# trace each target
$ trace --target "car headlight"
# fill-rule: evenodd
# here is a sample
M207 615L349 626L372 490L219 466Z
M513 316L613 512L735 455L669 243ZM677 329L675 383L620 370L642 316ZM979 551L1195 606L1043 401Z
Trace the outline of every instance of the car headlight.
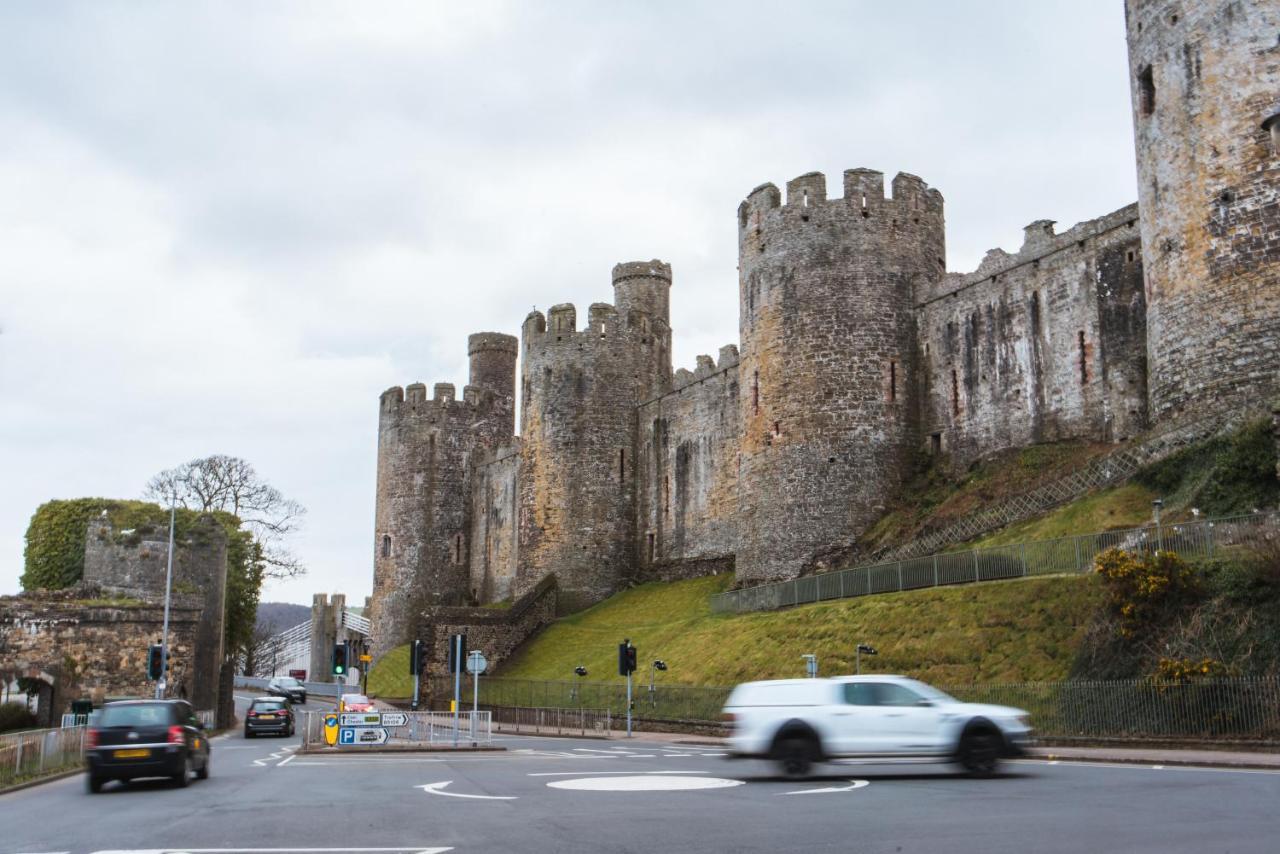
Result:
M1029 729L1031 726L1031 720L1029 715L1018 715L1013 718L1014 722L1021 728Z

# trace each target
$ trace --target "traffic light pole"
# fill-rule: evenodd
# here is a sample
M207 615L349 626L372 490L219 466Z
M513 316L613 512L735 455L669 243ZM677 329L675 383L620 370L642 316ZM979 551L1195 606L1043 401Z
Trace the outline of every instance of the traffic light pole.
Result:
M176 496L172 496L171 503L166 581L161 648L161 668L160 677L157 681L155 699L163 699L167 683L168 665L168 648L172 581L175 530Z
M632 673L628 672L627 677L627 738L632 737Z

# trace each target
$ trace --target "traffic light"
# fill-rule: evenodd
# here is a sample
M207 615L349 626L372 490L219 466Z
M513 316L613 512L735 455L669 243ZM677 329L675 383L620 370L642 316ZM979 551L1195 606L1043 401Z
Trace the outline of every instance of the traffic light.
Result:
M148 679L152 681L157 681L162 677L165 663L164 660L164 650L162 644L153 644L149 646L147 671Z
M637 650L627 639L619 645L619 675L623 676L627 676L632 673L637 669Z
M422 658L423 642L420 640L414 640L411 645L409 660L409 675L419 675L422 669Z
M344 675L347 671L348 666L347 655L347 647L345 643L340 643L334 645L332 664L332 674L336 676Z
M450 635L450 642L448 654L448 672L453 673L465 672L467 653L467 636L463 634Z

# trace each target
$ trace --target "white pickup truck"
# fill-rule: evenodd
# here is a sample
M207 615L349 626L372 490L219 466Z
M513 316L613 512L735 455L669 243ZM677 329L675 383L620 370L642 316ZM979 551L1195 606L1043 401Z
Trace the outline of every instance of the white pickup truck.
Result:
M733 728L728 744L731 756L777 760L789 776L807 775L813 763L842 758L957 762L971 774L988 775L995 771L1002 757L1020 755L1030 741L1029 713L1015 708L961 702L922 682L899 676L871 675L813 679L780 680L745 683L736 687L727 699L723 715Z

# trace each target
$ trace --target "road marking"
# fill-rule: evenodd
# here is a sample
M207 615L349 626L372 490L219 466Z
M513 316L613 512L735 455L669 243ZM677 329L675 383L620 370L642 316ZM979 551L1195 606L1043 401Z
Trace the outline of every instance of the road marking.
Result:
M1153 765L1152 768L1154 770L1161 770L1165 767L1162 765Z
M723 778L661 775L633 775L617 777L589 777L548 782L546 786L554 788L581 791L619 792L662 791L689 791L694 790L728 788L743 785L744 781Z
M633 751L626 749L613 749L607 750L584 748L574 748L574 752L584 752L613 755L633 753Z
M298 749L298 745L288 745L280 748L274 751L267 757L253 760L253 766L265 767L269 762L283 759L283 754L290 753Z
M583 773L580 771L574 771L572 772L539 772L526 774L527 776L534 777L573 776L579 776ZM652 775L659 774L704 774L710 772L685 770L665 770L661 771L652 771L643 773ZM629 770L625 771L592 771L591 774L596 775L635 775L635 770Z
M340 852L347 854L362 854L366 852L401 852L401 854L441 854L455 849L451 847L398 847L394 848L352 847L310 848L238 848L206 849L183 847L177 848L143 849L112 849L97 851L92 854L324 854ZM58 854L67 854L67 852L58 852Z
M656 758L656 754L629 754L625 756L619 758Z
M787 795L846 792L865 787L869 785L869 781L865 780L850 780L851 785L842 787L830 787L811 789L793 791L778 794Z
M444 791L444 788L450 785L452 781L443 781L437 783L420 785L414 787L422 789L427 793L452 797L471 799L500 800L513 800L518 798L515 796L495 796L468 794Z
M279 763L278 762L277 768L287 764L296 758L296 754L291 754Z

